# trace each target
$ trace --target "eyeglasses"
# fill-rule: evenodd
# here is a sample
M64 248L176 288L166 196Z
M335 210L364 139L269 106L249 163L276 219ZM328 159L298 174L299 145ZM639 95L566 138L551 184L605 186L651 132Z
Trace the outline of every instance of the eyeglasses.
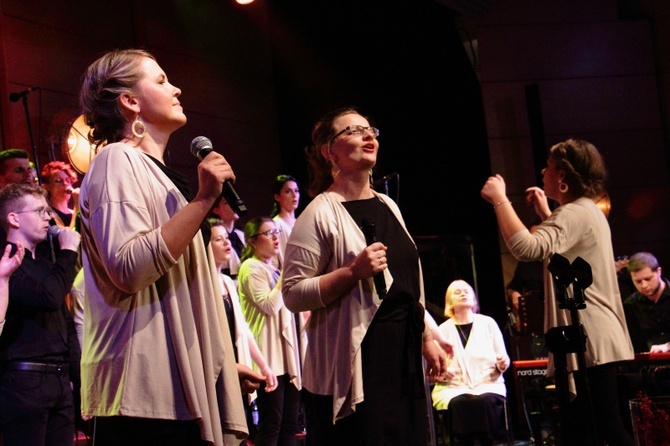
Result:
M20 214L21 213L35 212L40 216L38 217L43 218L49 216L49 217L53 214L53 210L51 207L45 206L47 207L41 207L34 209L29 210L15 211L14 213Z
M263 235L271 238L275 236L279 236L281 234L282 230L280 229L272 229L254 235L253 238Z
M372 134L373 138L377 138L381 132L377 128L368 126L369 127L358 125L350 125L334 135L330 140L329 144L332 144L335 139L339 136L346 132L350 135L358 135L363 134L367 130Z

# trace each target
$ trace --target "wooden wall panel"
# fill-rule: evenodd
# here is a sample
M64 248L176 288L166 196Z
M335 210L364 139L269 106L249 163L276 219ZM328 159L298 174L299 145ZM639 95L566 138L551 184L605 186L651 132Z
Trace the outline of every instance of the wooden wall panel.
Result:
M655 78L649 74L648 76L621 76L568 79L560 79L540 82L540 92L545 129L547 134L558 133L574 133L616 131L632 129L659 129L661 124Z
M480 44L481 78L483 82L513 80L534 80L566 78L623 76L654 72L650 30L648 22L615 22L577 23L557 23L509 26L502 29L498 27L482 27L479 37Z
M544 166L533 167L526 142L530 132L523 86L532 83L538 84L546 147L571 137L592 141L603 153L610 175L608 186L612 201L611 223L615 253L628 254L644 249L654 252L666 263L670 263L670 230L667 224L670 219L664 205L670 194L666 141L667 123L667 101L662 100L664 91L662 54L657 35L660 25L642 17L620 19L616 1L577 2L527 1L495 2L478 29L483 102L486 115L492 170L503 174L516 209L523 209L523 190L534 180L533 173Z
M543 1L531 0L507 0L503 1L492 1L490 9L484 18L482 25L487 27L497 25L509 26L511 24L530 24L564 22L581 22L613 20L617 20L617 8L616 1L608 0L592 0L586 1L580 0Z
M197 161L188 151L191 139L199 135L208 136L233 165L249 208L267 213L271 196L267 183L282 170L279 152L275 98L266 25L267 19L263 0L257 0L252 7L243 8L233 2L208 1L198 2L166 2L158 0L125 0L117 2L87 2L76 0L3 1L3 23L2 36L6 50L8 91L19 91L33 84L42 88L29 97L30 116L42 164L50 160L53 136L69 115L76 115L81 76L90 62L104 52L115 48L146 47L155 55L173 83L182 89L182 100L188 119L187 125L174 134L169 145L171 165L190 176L194 187ZM14 146L29 149L30 144L22 105L18 103L11 106L6 128L10 129L7 140Z

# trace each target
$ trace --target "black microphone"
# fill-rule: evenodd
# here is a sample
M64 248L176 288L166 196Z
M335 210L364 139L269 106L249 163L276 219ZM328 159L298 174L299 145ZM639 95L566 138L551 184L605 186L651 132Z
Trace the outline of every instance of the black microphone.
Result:
M26 96L31 92L39 89L40 87L36 86L32 86L27 89L19 92L10 93L9 98L10 102L16 102L20 100L22 98Z
M230 180L226 180L222 187L222 196L236 213L240 216L244 216L247 212L247 208L244 202L234 187L234 183ZM213 151L211 140L203 136L198 136L192 140L190 148L192 154L200 160L206 157L209 153Z
M365 236L366 242L368 246L378 241L376 234L376 227L374 223L367 219L364 219L362 223L362 230ZM373 276L375 288L380 299L384 299L387 294L386 284L383 272L379 272Z

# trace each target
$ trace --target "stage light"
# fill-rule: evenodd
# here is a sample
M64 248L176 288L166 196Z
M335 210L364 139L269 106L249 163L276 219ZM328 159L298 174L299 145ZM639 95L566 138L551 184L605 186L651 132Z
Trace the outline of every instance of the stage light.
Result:
M92 159L97 153L97 146L91 144L88 140L88 135L91 129L84 121L83 115L78 115L67 128L62 143L62 149L72 167L78 172L82 174L86 173Z
M237 3L241 5L246 5L251 3L255 0L236 0Z

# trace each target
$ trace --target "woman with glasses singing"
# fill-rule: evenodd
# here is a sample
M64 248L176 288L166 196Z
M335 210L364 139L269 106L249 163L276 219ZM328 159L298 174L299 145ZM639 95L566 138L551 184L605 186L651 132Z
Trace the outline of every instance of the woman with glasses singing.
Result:
M444 372L444 362L433 340L430 329L424 326L423 289L418 251L405 227L397 205L386 196L375 193L370 184L370 173L377 160L379 131L353 107L330 112L316 123L312 133L312 146L307 150L311 176L310 194L317 195L297 221L286 249L283 290L287 305L291 311L312 311L307 326L308 345L303 371L306 391L307 441L311 445L382 444L425 445L428 429L427 404L422 369L422 351L428 361L428 372L434 380ZM373 275L382 274L388 291L386 297L373 285ZM375 228L378 242L368 243L361 228Z
M258 446L277 445L284 446L297 444L295 435L298 431L298 418L301 386L300 357L296 326L292 313L285 307L281 290L280 272L274 265L273 261L279 252L279 232L272 219L265 217L256 217L245 224L244 232L247 244L243 251L242 262L238 276L238 289L242 308L246 319L260 349L277 378L277 388L272 392L264 392L265 383L261 383L261 390L258 394L257 403L259 414L258 432L254 444Z

